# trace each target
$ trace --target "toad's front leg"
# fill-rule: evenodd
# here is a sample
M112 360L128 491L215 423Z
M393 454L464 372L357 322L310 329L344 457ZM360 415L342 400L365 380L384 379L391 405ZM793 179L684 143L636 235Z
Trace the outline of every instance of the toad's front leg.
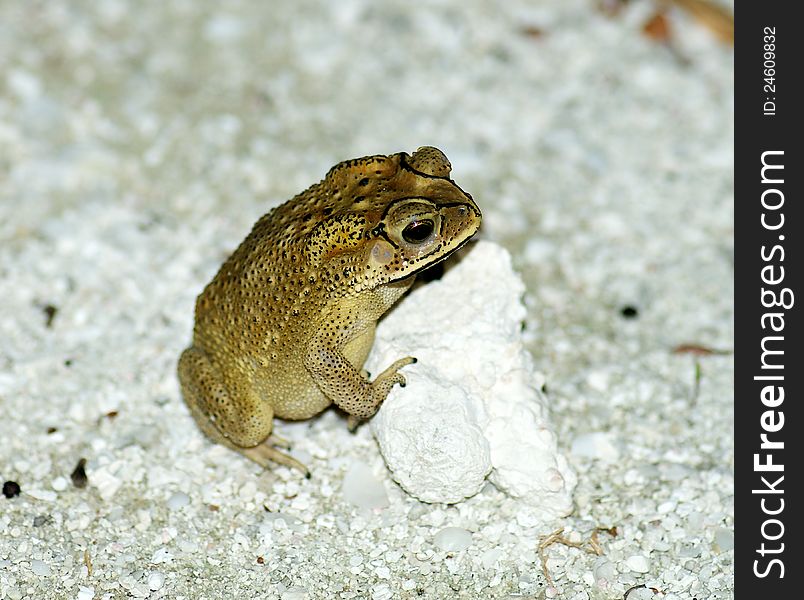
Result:
M350 415L349 422L350 429L354 429L358 421L368 419L374 415L395 384L405 385L404 376L398 372L402 367L416 362L416 358L408 357L397 360L371 381L364 377L359 370L362 365L353 365L326 331L322 330L314 336L305 357L305 366L324 395L340 408Z

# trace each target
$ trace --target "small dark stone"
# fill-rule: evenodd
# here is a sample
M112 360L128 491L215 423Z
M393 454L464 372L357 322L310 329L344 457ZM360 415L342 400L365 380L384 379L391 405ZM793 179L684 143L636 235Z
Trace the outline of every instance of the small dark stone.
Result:
M3 495L7 498L12 498L20 495L21 489L18 483L13 481L7 481L3 483L2 491Z
M638 317L638 310L635 306L627 305L620 310L622 317L630 319Z
M85 488L88 482L88 478L85 469L86 462L87 462L85 458L81 458L78 462L77 465L73 471L70 476L72 482L75 487L81 489Z
M52 521L52 517L49 515L38 515L34 517L33 524L34 527L40 527L49 523Z
M51 328L55 317L58 311L57 307L51 304L47 304L41 308L45 314L46 318L46 322L45 323L46 327Z

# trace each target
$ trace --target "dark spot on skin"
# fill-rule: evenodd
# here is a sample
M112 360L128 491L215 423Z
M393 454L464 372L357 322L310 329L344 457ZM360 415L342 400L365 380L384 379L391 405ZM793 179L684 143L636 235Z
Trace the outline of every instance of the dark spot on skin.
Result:
M620 312L623 317L627 319L632 319L638 317L638 309L631 305L627 305L622 307Z
M333 209L330 207L323 209L323 213L325 216L329 216L332 212Z

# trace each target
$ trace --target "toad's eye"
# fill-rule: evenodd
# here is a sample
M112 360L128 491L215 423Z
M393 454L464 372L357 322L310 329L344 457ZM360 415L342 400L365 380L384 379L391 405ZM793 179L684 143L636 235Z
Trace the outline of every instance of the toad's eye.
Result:
M434 227L433 221L429 220L418 220L412 222L406 226L402 232L402 236L404 240L410 243L422 243L433 233Z

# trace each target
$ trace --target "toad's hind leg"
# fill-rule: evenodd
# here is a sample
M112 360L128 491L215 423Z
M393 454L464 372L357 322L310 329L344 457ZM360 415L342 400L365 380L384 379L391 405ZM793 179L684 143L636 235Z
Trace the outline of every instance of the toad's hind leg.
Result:
M280 437L271 435L273 414L270 405L246 391L236 388L231 390L225 386L218 370L209 360L205 352L195 347L190 347L183 352L178 365L178 373L184 400L200 429L213 441L238 452L265 468L272 462L298 469L309 477L309 471L305 465L272 446L287 446L287 442Z

